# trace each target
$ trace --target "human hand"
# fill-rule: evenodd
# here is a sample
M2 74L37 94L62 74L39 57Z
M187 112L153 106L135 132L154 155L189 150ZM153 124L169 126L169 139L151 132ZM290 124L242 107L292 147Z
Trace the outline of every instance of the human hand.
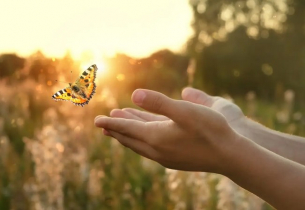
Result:
M229 126L227 121L223 115L205 106L181 100L173 100L160 93L148 90L136 90L132 97L134 103L146 110L161 115L155 115L146 113L142 116L134 114L134 118L126 117L126 111L117 110L111 115L116 115L115 118L103 116L98 116L95 120L95 125L105 129L105 134L110 135L117 139L120 143L141 155L156 161L166 167L180 170L197 171L204 171L225 174L233 160L229 160L234 152L234 148L240 136Z
M230 126L232 128L239 133L245 135L246 131L246 122L248 118L246 118L241 109L237 105L226 99L221 97L215 96L211 96L204 92L190 87L186 87L182 92L182 99L188 101L208 107L223 115Z
M240 108L235 104L230 101L223 98L215 96L211 96L204 92L194 88L186 87L182 92L182 99L193 103L202 105L210 108L223 115L226 119L229 125L237 132L243 135L246 135L246 121L247 119ZM167 116L158 115L136 109L130 108L125 108L123 109L115 109L111 111L110 116L113 117L117 117L129 119L133 119L142 121L146 122L153 121L159 121L168 120Z
M250 123L248 129L254 129L255 137L259 140L249 139L234 131L247 130L242 128L247 119L236 105L222 98L209 96L202 92L187 87L182 93L182 97L185 101L171 99L157 92L146 90L136 90L131 99L139 106L158 115L133 109L113 110L110 117L98 116L95 120L95 125L104 128L104 133L114 137L121 143L138 153L155 161L166 167L180 170L213 172L223 174L244 188L265 200L278 209L304 209L304 183L305 171L304 166L298 164L304 155L303 150L304 141L299 138L292 138L290 134L285 136L278 133L268 132L256 124ZM141 92L145 94L145 98L140 99ZM283 184L289 182L289 185Z

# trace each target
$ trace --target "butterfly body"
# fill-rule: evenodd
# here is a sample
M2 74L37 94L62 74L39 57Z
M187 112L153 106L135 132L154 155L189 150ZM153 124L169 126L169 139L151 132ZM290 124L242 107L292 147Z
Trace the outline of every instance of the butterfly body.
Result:
M61 90L60 90L51 97L55 100L66 100L70 101L76 105L81 106L87 105L94 94L95 93L96 85L94 82L96 77L97 66L94 64L95 65L91 65L88 69L84 71L78 79L73 83L69 83L69 86Z

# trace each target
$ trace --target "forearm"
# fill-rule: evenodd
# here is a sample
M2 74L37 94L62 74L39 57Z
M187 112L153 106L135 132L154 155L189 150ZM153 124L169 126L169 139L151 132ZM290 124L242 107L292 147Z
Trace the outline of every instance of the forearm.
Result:
M297 163L284 158L261 147L246 138L241 137L241 141L233 147L234 152L232 152L233 156L231 157L232 163L229 167L227 176L239 185L260 197L278 209L292 209L296 210L305 208L305 167Z
M243 124L243 126L240 132L241 134L250 139L259 145L281 156L304 165L305 165L305 138L279 132L268 128L247 118L246 118Z

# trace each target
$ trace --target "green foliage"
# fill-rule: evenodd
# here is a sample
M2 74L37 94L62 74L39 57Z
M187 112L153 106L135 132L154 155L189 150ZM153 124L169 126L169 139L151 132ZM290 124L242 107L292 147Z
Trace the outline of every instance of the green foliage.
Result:
M210 198L203 204L208 209L217 209L221 198L219 185L221 177L208 178L199 178L205 183L208 194L203 194L188 184L191 174L186 174L179 180L182 193L177 194L179 202L171 197L176 193L169 187L176 183L169 180L167 172L159 165L143 158L118 144L115 140L102 136L101 131L92 125L94 117L99 114L108 114L112 108L119 107L133 106L130 102L129 98L133 90L138 87L155 89L177 98L177 94L187 81L185 71L188 61L186 56L176 55L168 51L161 51L148 58L136 60L119 54L114 60L109 60L110 71L98 80L104 81L88 106L83 108L75 106L68 102L57 102L50 100L55 88L59 88L58 83L49 83L49 77L44 78L45 83L41 83L31 76L36 72L28 70L38 68L38 64L47 69L53 68L76 69L76 63L67 62L67 58L52 60L52 65L48 68L49 59L42 57L33 61L29 58L29 65L19 72L25 77L15 81L14 88L3 79L0 83L2 93L1 122L0 175L1 181L0 208L5 209L18 208L20 203L27 209L35 209L34 205L59 209L118 209L172 209L181 202L191 209L200 204L193 200L197 197ZM302 117L295 117L304 111L301 106L293 106L293 102L282 100L278 101L284 106L277 106L268 101L236 97L236 103L242 107L246 114L266 125L286 132L300 134L304 133ZM125 74L125 79L120 81L116 78L120 74ZM278 117L283 111L288 118L283 119ZM117 102L111 105L106 102L113 101ZM111 91L105 97L105 90ZM62 74L71 74L68 70Z
M230 94L246 115L273 129L298 135L305 135L304 120L305 57L304 26L305 3L299 0L291 1L253 0L249 1L227 0L191 0L191 6L194 16L193 28L194 34L187 43L188 54L177 54L167 50L161 50L146 58L135 59L121 53L105 61L108 70L98 78L98 87L95 95L88 105L83 108L75 106L68 102L56 102L51 100L51 95L63 86L54 81L62 77L68 82L76 78L80 69L80 64L67 55L63 59L46 58L40 51L25 59L13 54L0 55L0 91L1 95L0 122L0 209L90 209L133 209L162 210L178 208L187 209L219 209L221 204L226 203L232 209L243 204L248 205L253 196L231 183L223 177L210 174L187 173L168 171L152 161L143 158L118 144L115 140L102 135L100 130L93 127L93 120L96 115L103 114L108 115L112 108L135 107L130 101L131 93L137 88L148 88L178 99L182 88L192 83L192 77L194 86L216 95ZM236 200L231 199L226 190L232 190L242 196ZM262 209L272 209L266 203L261 202ZM195 60L195 70L191 65L190 59ZM271 17L264 16L266 11L270 11ZM258 10L262 19L257 20ZM267 24L272 19L274 24Z
M249 91L255 91L259 97L277 99L280 89L292 89L298 93L305 89L304 56L304 52L305 46L303 28L305 23L304 14L305 7L304 2L299 0L289 1L276 1L264 0L260 1L256 0L246 1L231 0L225 1L220 0L214 1L197 0L199 1L190 1L195 19L193 23L194 35L188 42L188 52L195 57L197 62L195 86L204 89L212 94L228 93L235 96L241 96L245 94ZM304 101L304 94L296 94L297 101Z
M0 78L3 77L11 76L12 75L18 70L23 68L24 67L25 59L21 58L14 54L4 54L0 56Z
M129 150L125 149L113 140L102 136L101 131L93 126L93 118L99 114L108 114L110 109L115 108L116 104L131 106L129 98L136 82L144 80L149 81L146 77L162 77L163 91L168 92L173 91L174 87L169 84L175 79L179 79L178 72L171 71L180 61L180 57L184 58L184 65L176 70L183 71L187 62L187 57L167 52L154 58L142 60L136 66L131 62L132 58L120 56L114 61L112 61L113 67L109 69L109 74L96 79L102 81L106 78L102 86L98 86L96 94L88 106L83 108L74 106L71 102L56 102L51 99L55 86L59 88L60 84L54 83L54 79L61 73L68 79L71 70L76 70L77 63L66 57L62 59L52 59L46 58L40 53L36 53L27 59L27 66L19 70L18 74L22 76L17 79L12 75L8 75L0 81L2 108L1 106L0 149L0 173L1 183L0 205L1 209L19 208L19 202L27 209L35 209L34 205L39 205L43 208L68 209L167 209L167 205L170 201L167 195L164 169L148 160L144 163L142 158ZM142 62L152 71L147 75L139 73L136 79L132 76L134 71L145 71ZM124 74L126 79L122 81L117 80L117 74ZM142 83L146 87L153 87L157 82L149 84ZM165 63L156 67L154 61L161 61ZM110 95L103 96L105 90L110 90ZM113 100L117 103L107 105L108 100ZM7 79L14 81L14 85L7 83ZM119 93L119 98L113 97ZM120 64L119 68L115 65Z

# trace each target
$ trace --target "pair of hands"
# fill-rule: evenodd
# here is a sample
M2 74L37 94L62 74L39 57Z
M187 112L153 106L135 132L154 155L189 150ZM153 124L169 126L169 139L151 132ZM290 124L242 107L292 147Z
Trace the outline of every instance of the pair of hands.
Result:
M139 89L134 92L132 96L132 101L140 107L148 111L148 112L130 108L111 110L110 117L104 116L97 116L95 119L95 125L102 128L105 135L112 136L125 146L139 154L155 161L168 168L190 171L202 171L218 173L226 175L230 167L230 163L234 161L232 158L236 152L243 128L245 117L239 107L224 98L210 96L203 92L192 88L185 88L182 92L182 100L174 100L160 93L154 91Z
M182 91L182 100L173 100L160 93L148 90L136 90L132 96L132 101L147 112L129 108L111 110L110 117L98 116L95 120L95 125L102 128L105 135L113 136L122 144L143 156L153 160L168 168L191 171L201 171L218 173L226 176L244 188L265 200L278 209L304 209L305 167L304 151L305 147L304 138L280 133L266 128L259 124L247 119L238 106L220 97L213 97L195 89L187 88Z

